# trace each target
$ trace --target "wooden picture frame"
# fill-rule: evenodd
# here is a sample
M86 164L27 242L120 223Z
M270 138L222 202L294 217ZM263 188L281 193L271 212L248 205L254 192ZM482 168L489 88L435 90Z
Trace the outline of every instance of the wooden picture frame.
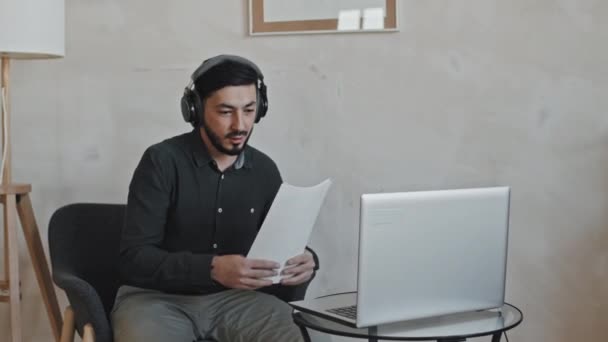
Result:
M288 0L249 0L249 35L295 34L318 33L386 32L393 32L398 30L397 0Z

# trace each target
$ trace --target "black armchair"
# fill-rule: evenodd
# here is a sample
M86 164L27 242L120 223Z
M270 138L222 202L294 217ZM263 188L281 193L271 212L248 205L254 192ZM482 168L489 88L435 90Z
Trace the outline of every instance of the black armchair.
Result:
M119 204L76 203L59 208L52 216L49 225L49 246L54 282L66 292L70 305L66 310L61 342L72 341L75 329L83 338L83 342L113 342L113 335L110 319L110 314L120 282L118 268L120 240L126 206ZM310 282L291 288L276 286L267 288L262 291L273 294L285 301L302 300ZM310 250L313 254L318 268L318 259L314 252Z

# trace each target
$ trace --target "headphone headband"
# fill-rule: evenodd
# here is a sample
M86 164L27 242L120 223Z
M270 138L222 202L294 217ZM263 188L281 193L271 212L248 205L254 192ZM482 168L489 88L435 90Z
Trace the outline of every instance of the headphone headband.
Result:
M254 69L259 79L259 80L263 81L264 77L262 73L256 64L249 60L245 58L239 56L233 55L225 55L220 55L204 60L202 64L192 73L191 78L192 82L194 82L205 73L214 67L223 63L228 62L234 62L242 64L247 65Z

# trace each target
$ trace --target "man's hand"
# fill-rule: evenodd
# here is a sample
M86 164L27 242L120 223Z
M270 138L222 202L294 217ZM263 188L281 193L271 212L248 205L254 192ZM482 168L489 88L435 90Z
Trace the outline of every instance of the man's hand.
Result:
M272 261L255 259L248 259L240 255L224 255L213 257L211 275L212 279L229 288L233 288L254 290L263 287L272 285L272 279L263 279L277 275L277 269L281 266L277 263Z
M286 264L286 268L283 269L282 274L285 278L281 279L281 284L286 285L298 285L310 280L314 272L315 263L312 255L309 251L305 251L304 253L292 258L288 260Z

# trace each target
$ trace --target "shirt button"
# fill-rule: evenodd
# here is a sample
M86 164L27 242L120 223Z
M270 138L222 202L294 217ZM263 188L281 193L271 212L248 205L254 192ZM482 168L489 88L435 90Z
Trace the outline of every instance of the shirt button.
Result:
M215 249L217 248L217 244L215 242L213 245L214 250Z
M224 178L224 174L222 174L221 177L222 181Z
M223 209L222 211L222 208L218 208L218 213L222 213Z
M250 210L250 214L251 212L253 214L255 211L254 207L253 209L252 207Z

